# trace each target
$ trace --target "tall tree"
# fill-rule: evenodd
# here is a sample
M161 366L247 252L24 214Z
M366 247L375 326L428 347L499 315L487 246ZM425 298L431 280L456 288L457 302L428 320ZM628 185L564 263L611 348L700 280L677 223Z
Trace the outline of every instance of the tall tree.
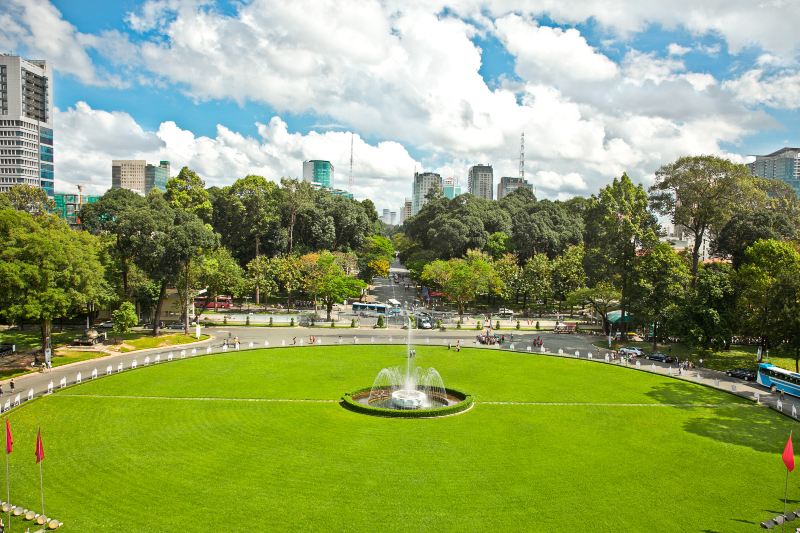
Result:
M772 239L781 240L794 239L798 234L798 229L789 216L783 212L771 209L754 211L744 211L735 213L717 234L712 244L712 250L714 254L731 258L734 268L738 268L745 259L745 251L758 240L765 239Z
M649 249L657 243L657 235L658 225L655 217L648 209L648 196L641 185L635 186L626 173L602 189L598 197L593 197L585 214L586 224L586 240L585 265L592 284L604 281L621 288L621 320L624 325L631 285L631 274L634 260L638 250Z
M51 350L51 329L53 320L77 312L82 312L89 302L103 303L109 299L110 294L104 278L103 266L98 258L100 245L97 238L87 233L73 231L62 221L55 217L34 217L24 211L0 210L0 266L0 316L13 321L26 320L37 321L40 325L43 350Z
M201 254L193 264L196 271L196 283L197 287L205 290L205 303L215 300L219 295L230 295L238 298L244 290L245 282L243 270L232 256L229 250L222 245ZM198 318L205 309L205 305L198 314Z
M526 310L530 303L534 303L538 307L540 316L544 307L553 295L552 277L553 271L553 264L549 259L545 253L535 253L525 264L522 270L522 275L525 280L525 294L524 292Z
M280 289L287 295L287 308L291 311L293 299L293 295L302 287L303 281L303 277L302 264L299 257L292 255L285 255L273 259L274 269L276 280Z
M691 343L706 349L713 348L717 349L728 348L737 326L738 314L736 307L737 289L735 282L735 272L729 263L711 263L700 266L696 283L685 308L684 312L680 314L678 326L682 329L682 336Z
M750 196L757 194L757 190L747 167L716 156L686 156L660 168L656 173L656 181L650 189L652 207L657 213L670 216L673 224L683 226L693 235L694 241L692 251L691 270L693 282L696 278L702 244L708 233L720 231L736 210L737 206L747 202Z
M366 286L364 282L348 275L331 252L323 251L319 253L306 254L301 258L304 274L304 289L316 299L321 299L326 309L326 319L330 321L333 305L350 297L357 297Z
M621 292L611 284L607 282L599 282L594 287L588 288L582 288L574 291L568 295L568 300L572 305L585 306L589 306L595 314L601 318L605 335L610 335L611 331L608 317L608 313L617 307L621 298Z
M212 216L212 206L209 194L205 188L205 184L198 174L187 167L183 167L176 177L169 179L166 185L166 189L165 198L172 208L186 211L195 214L202 220L206 222L211 222Z
M366 238L364 245L358 250L358 261L359 277L368 283L376 276L387 277L389 274L389 267L394 258L394 247L392 243L388 238L377 235L373 235Z
M457 258L448 259L448 261L436 260L425 266L421 276L423 281L434 284L440 288L448 299L456 304L460 317L462 317L467 305L476 299L479 295L488 293L493 279L499 288L501 282L498 278L491 262L486 256L475 254L465 259Z
M281 206L288 231L288 238L287 253L291 254L294 242L294 232L298 214L310 209L313 205L313 201L314 193L309 183L304 181L299 181L295 179L281 179L281 191L282 195Z
M12 208L23 211L35 216L39 216L53 212L56 206L54 200L48 197L44 189L40 187L36 186L20 184L12 187L7 191L0 195L6 199Z
M267 300L269 295L277 291L276 274L276 261L265 256L257 256L247 264L247 276L249 281L255 292L255 304L260 306L262 293L265 294L265 300Z
M584 257L584 247L581 243L569 247L553 261L552 283L553 293L554 297L560 302L565 302L569 294L574 291L585 286L587 277L585 272L583 263Z
M674 251L668 243L660 243L638 257L634 263L633 280L631 290L631 306L633 311L639 319L651 324L653 328L653 350L655 351L660 325L662 327L670 313L675 313L678 308L684 301L691 278L688 266Z

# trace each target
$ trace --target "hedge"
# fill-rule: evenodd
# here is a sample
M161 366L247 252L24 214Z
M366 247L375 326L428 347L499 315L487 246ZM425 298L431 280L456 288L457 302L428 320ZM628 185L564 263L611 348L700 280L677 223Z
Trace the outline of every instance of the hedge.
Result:
M473 403L473 397L457 390L446 388L446 394L461 399L458 403L444 407L429 409L405 410L400 410L374 407L363 404L354 399L353 397L365 392L369 392L372 388L363 388L343 395L341 405L346 408L352 411L370 415L395 418L429 418L438 417L460 413L471 407Z

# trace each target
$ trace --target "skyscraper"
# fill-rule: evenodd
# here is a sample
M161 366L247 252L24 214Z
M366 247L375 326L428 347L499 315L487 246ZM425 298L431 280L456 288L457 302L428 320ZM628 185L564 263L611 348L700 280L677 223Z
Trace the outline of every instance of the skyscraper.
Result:
M426 197L430 190L434 188L442 189L442 179L440 174L431 172L425 172L421 173L415 172L412 190L412 215L416 215L427 201Z
M756 156L756 160L748 165L752 174L763 178L776 179L782 180L791 186L800 196L800 148L785 147L770 154L762 156Z
M50 66L43 60L28 60L14 55L0 55L0 192L8 190L15 185L24 184L41 187L51 199L54 195L54 168L52 106L52 87Z
M493 199L493 169L491 165L476 165L469 168L468 177L468 189L470 193L476 196L490 200Z
M497 186L497 194L496 199L500 200L507 195L519 188L526 188L533 192L533 185L528 183L527 181L520 177L516 177L502 176Z
M413 214L413 205L410 199L406 198L404 202L403 206L400 212L400 218L398 223L401 224L411 217Z
M331 189L333 185L334 177L334 168L330 161L322 160L309 160L303 162L303 180L309 182L318 187Z
M160 161L158 166L149 164L144 160L112 160L112 188L125 188L139 193L145 195L155 188L165 191L167 182L169 178L170 165L168 161Z
M458 196L462 194L461 190L461 186L457 182L456 178L452 177L448 177L443 179L443 193L445 197L451 200Z

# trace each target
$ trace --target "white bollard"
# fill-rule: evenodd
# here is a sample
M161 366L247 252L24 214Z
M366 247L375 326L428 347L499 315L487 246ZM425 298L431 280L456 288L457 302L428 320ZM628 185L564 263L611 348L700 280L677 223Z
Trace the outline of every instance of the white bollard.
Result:
M117 372L122 372L124 370L124 366L123 362L119 362L117 369Z
M754 394L754 398L757 404L760 403L760 397L759 392L755 392Z
M264 343L264 347L268 347L269 345L269 341L265 339Z
M251 349L254 347L254 343L251 341L250 341L248 347L249 345L250 350Z
M777 406L776 406L778 411L783 412L783 402L779 399L777 402Z
M66 387L67 383L66 377L62 377L59 383L60 388L62 388L62 389Z
M792 408L791 415L793 418L797 418L797 410L795 405L793 404L792 403Z
M19 406L21 402L21 394L18 393L15 397L14 400L13 405L15 406Z
M32 400L34 396L34 391L31 387L31 389L29 389L28 394L27 396L28 400Z
M639 369L641 368L641 361L636 361L636 368Z
M390 335L389 339L389 343L392 343L393 341L393 339Z
M144 360L144 365L147 366L150 364L150 357L148 356L146 356Z
M157 354L154 360L155 365L156 364L160 363L160 354Z
M4 411L7 411L11 408L11 404L10 400L7 400L4 405L3 408Z
M47 389L47 393L50 394L53 392L53 381L50 381L48 384Z
M577 349L574 353L575 357L579 357L580 355L580 353Z
M654 363L650 366L652 367L652 371L655 372L656 372L657 369L655 364Z
M167 357L168 362L173 360L173 354L174 353L170 352Z
M714 385L716 388L720 388L720 381L719 379L715 379L714 381Z
M375 339L373 335L370 339L370 342L373 343L375 342Z
M564 352L563 349L559 348L558 350L558 354L561 355L563 355Z
M285 347L286 345L286 341L287 340L283 339L282 338L281 345Z
M113 373L113 369L112 365L108 365L106 369L106 374L107 376L112 374Z
M532 352L532 346L528 345L527 348L527 352L530 352L528 353Z
M737 390L737 386L735 384L731 384L731 392L736 392Z
M358 337L354 336L354 344L357 344L358 342Z
M130 369L136 369L138 365L137 361L135 358L131 363Z
M593 356L592 352L588 352L587 357L587 359L592 360L593 360Z
M209 344L209 346L207 346L206 350L206 354L210 354L212 352L212 348Z
M183 358L186 354L186 350L184 349L182 349L180 353ZM193 353L193 355L196 354L196 349Z
M304 340L302 337L299 342L299 345L302 346L304 345Z
M76 377L76 383L82 383L82 375L79 371Z
M317 344L322 345L323 343L323 339L321 338L317 339L316 340Z
M223 350L223 352L227 352L228 348L228 346L227 344L223 344L222 348ZM182 358L186 355L182 353Z
M513 343L509 345L509 349L513 351L515 349L515 345Z
M430 342L430 338L426 338L426 344L429 344Z
M539 352L541 353L545 353L546 350L545 350L544 346L540 346L539 348Z
M96 379L98 375L98 373L97 368L94 368L91 374L91 379Z
M609 362L610 360L610 358L608 354L605 354L605 362Z

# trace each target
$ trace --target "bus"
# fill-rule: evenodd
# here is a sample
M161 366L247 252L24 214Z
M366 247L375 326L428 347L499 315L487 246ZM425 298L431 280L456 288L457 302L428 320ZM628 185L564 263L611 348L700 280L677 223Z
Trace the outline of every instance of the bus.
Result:
M794 396L800 397L800 374L775 366L769 363L760 363L758 368L757 379L758 384L767 387L772 392L779 390Z
M387 315L390 311L390 307L386 304L374 302L370 303L354 302L352 305L352 309L353 313L371 313Z
M206 302L206 298L200 297L195 298L194 304L197 309L230 309L232 306L232 297L228 296L218 296L214 299Z
M401 302L395 299L388 299L387 302L390 308L392 313L399 314L401 309Z

